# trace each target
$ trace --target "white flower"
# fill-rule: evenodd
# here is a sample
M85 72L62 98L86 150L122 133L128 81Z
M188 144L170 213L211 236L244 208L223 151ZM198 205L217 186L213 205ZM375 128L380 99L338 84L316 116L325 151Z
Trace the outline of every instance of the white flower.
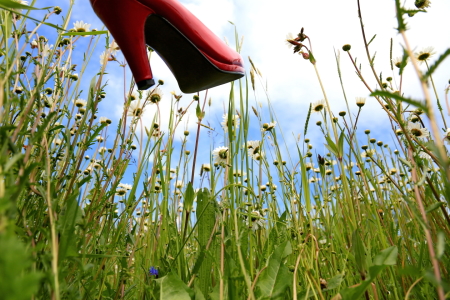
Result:
M430 160L430 161L432 160L431 156L427 153L423 151L420 151L418 155L419 155L419 157L423 159Z
M367 98L361 97L356 97L356 105L359 107L363 107L365 105L366 99Z
M254 211L250 212L249 217L247 221L247 225L254 231L258 230L259 228L264 226L264 223L261 215L259 211L253 210Z
M211 171L211 165L209 164L202 164L201 168L203 172L204 171L207 172Z
M174 185L176 188L180 189L184 186L183 181L179 180L177 180Z
M99 121L100 121L101 124L106 124L108 125L112 123L113 122L109 119L105 117L100 117Z
M127 114L128 116L137 117L141 116L144 111L144 107L142 102L141 104L141 101L132 101L130 105L129 106Z
M109 48L110 49L112 54L114 54L117 50L121 50L120 49L118 45L114 40L110 45Z
M121 196L125 195L127 191L125 188L118 188L116 191L116 195Z
M248 155L251 157L255 160L259 161L262 157L264 154L261 150L261 148L260 141L247 141L247 147Z
M53 143L57 146L61 145L62 144L62 140L58 138L55 138L53 141Z
M147 97L147 100L151 102L149 103L155 104L160 102L163 96L163 94L162 90L158 87L157 87L150 92L149 93Z
M132 185L129 184L119 183L118 187L121 188L128 190L131 190L132 189Z
M91 24L84 23L83 21L78 21L72 24L74 24L74 30L77 32L88 32L90 28Z
M450 144L450 128L447 128L445 135L444 140L446 143L446 144Z
M78 99L74 101L73 101L75 105L76 106L80 108L81 107L85 107L87 103L88 102L82 99Z
M99 136L96 137L96 140L100 143L104 141L104 138L103 137L99 135Z
M320 100L312 104L312 108L311 111L315 113L318 113L323 110L326 106L325 102L324 100Z
M223 120L221 123L221 125L224 131L227 132L228 132L228 125L230 125L231 129L237 130L239 126L240 122L239 116L237 115L235 115L231 116L231 124L228 124L229 120L229 118L228 113L227 113L223 115Z
M429 137L430 133L429 132L426 128L421 128L419 123L415 123L409 122L407 127L411 134L418 138L422 139L428 137Z
M264 132L265 131L270 131L275 127L277 122L276 121L272 122L263 124L263 128L260 130Z
M51 45L45 44L43 47L42 52L42 54L41 52L43 58L47 57L49 54L49 53L53 47L53 45Z
M212 154L216 163L220 164L222 163L226 164L228 160L229 152L229 148L227 147L222 146L217 148L212 151Z
M369 149L367 150L362 153L361 152L361 157L365 158L368 157L374 157L372 156L376 153L375 149Z
M315 168L312 170L316 173L320 173L320 168Z
M416 53L415 54L415 55L421 64L422 63L426 61L432 56L435 54L434 49L433 47L427 47Z
M114 60L110 57L110 55L105 51L101 53L100 58L100 63L102 66L105 62L105 58L106 60L106 64L109 60L110 61Z
M309 183L312 183L317 182L321 179L320 178L312 177L309 179Z
M314 168L314 164L310 162L306 163L305 162L305 167L307 171L308 171L313 168Z
M100 147L99 149L99 153L102 154L104 154L107 150L107 148L105 147Z
M285 42L286 46L290 49L292 48L293 44L288 41L296 39L295 38L295 36L290 32L286 35Z
M36 40L34 38L32 42L30 42L30 45L33 50L34 49L38 48L38 44Z

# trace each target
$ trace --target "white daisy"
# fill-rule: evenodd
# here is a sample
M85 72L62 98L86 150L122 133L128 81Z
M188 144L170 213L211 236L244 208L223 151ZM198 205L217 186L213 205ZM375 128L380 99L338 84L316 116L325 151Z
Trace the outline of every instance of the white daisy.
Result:
M149 92L147 99L151 103L155 104L160 102L163 96L163 94L162 90L158 87Z
M132 185L129 184L119 183L118 187L121 188L123 188L127 190L131 190L132 189Z
M87 103L88 102L82 99L75 99L77 100L73 101L76 107L77 106L78 108L85 107Z
M261 149L261 146L260 141L248 141L247 143L247 147L248 155L254 159L255 160L259 161L263 155L264 154Z
M324 100L320 100L312 104L312 112L317 113L318 113L324 109L326 105Z
M229 152L229 148L227 147L222 146L217 148L212 151L212 154L216 163L220 164L222 163L226 164L228 161Z
M74 24L74 30L77 32L88 32L90 28L91 24L84 23L83 21L78 21L72 24Z
M367 150L362 153L361 152L361 157L365 158L368 157L373 157L376 152L375 149L369 149Z
M174 185L176 189L177 188L180 189L184 186L183 181L179 180L177 180Z
M263 128L260 130L264 132L265 131L270 131L275 127L277 122L275 120L274 122L266 123L263 124Z
M409 122L407 127L411 134L418 138L422 139L430 136L430 135L429 131L425 128L421 128L420 124L419 123L415 123Z
M141 101L132 101L130 105L129 106L127 114L128 116L137 117L141 116L143 114L144 110L143 102L142 104Z
M286 35L285 42L286 45L290 50L293 46L293 44L288 41L296 39L295 38L295 36L290 32Z
M223 120L221 123L222 127L225 132L228 132L228 125L231 125L231 129L237 130L239 126L240 122L239 116L237 115L235 115L231 116L231 124L228 124L229 120L229 118L228 113L227 113L223 115Z
M45 44L43 47L41 54L43 58L47 57L48 56L50 52L53 47L53 45L51 45Z

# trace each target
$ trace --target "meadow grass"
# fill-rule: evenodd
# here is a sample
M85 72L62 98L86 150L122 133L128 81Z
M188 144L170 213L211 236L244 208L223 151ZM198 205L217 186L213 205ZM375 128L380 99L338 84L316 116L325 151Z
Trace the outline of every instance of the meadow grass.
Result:
M425 52L417 54L409 48L404 18L426 8L427 1L415 1L419 11L405 10L397 0L398 30L406 45L403 57L396 60L391 57L391 66L399 78L382 78L373 63L368 66L377 83L371 87L353 58L350 45L344 45L343 51L359 77L388 117L397 149L375 139L369 131L358 128L359 115L365 108L365 98L357 99L356 105L347 101L347 111L332 112L308 38L304 31L289 40L296 54L315 70L325 99L310 105L302 136L288 147L284 134L276 122L276 110L266 97L267 108L251 105L262 74L251 60L248 79L232 83L227 111L220 128L224 138L207 159L200 157L199 136L212 135L213 129L204 122L209 101L207 93L202 92L182 107L179 101L191 96L173 94L162 99L162 82L147 92L136 92L131 82L123 98L123 113L114 129L109 118L97 116L99 103L105 99L105 65L115 62L116 46L105 31L85 32L83 25L67 32L72 3L61 28L46 21L51 15L62 13L58 7L42 13L42 19L34 23L29 20L29 11L14 2L1 0L0 76L0 299L408 299L444 299L450 297L448 240L450 235L449 201L450 196L448 152L444 144L450 140L443 109L434 87L433 72L450 52L445 52L432 64ZM422 84L423 94L411 99L404 97L401 85L405 63L412 63ZM317 156L307 136L313 112L321 118L317 123L329 153ZM81 82L94 50L99 43L105 45L102 67L86 87ZM196 132L182 130L187 112L196 112ZM150 126L143 125L143 111L153 104L157 109ZM55 29L54 42L38 34L43 25ZM161 101L170 101L171 115L161 115ZM368 61L374 61L365 34L363 40ZM90 40L86 48L77 46L81 38ZM194 148L187 147L188 139L195 139ZM87 100L79 99L83 89ZM257 126L257 134L248 131ZM421 72L420 61L427 71Z

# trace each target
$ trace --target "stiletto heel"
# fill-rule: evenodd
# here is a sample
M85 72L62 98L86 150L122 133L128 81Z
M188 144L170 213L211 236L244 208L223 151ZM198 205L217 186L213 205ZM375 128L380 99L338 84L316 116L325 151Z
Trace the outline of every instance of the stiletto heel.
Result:
M90 0L94 10L110 31L123 52L137 83L139 89L146 89L154 84L153 78L148 61L145 45L146 43L156 51L169 67L177 80L182 92L191 93L210 88L241 78L245 73L241 56L230 48L184 7L177 0Z
M127 61L137 85L140 90L148 89L155 84L153 78L148 59L143 29L147 18L153 11L145 6L136 1L110 0L90 0L95 12L103 22L115 39Z

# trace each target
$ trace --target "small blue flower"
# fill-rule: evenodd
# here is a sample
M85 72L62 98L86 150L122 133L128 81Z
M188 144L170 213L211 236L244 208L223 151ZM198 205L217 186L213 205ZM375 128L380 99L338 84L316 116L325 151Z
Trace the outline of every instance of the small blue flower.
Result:
M149 274L150 276L154 275L157 279L158 278L158 274L159 274L157 269L152 266L152 268L151 266L149 270Z

